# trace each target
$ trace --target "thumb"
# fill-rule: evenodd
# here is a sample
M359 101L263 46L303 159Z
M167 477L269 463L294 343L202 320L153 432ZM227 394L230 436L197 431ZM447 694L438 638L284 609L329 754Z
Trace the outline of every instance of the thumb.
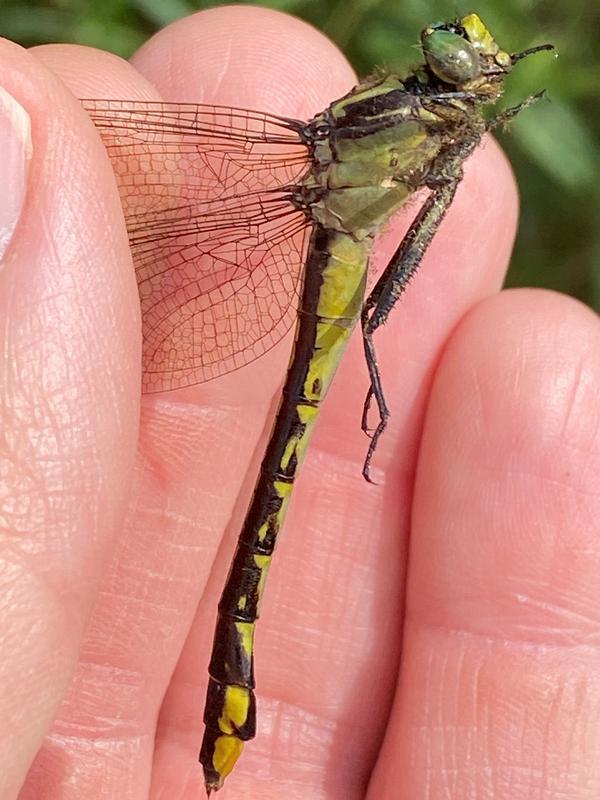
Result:
M0 319L0 653L0 798L14 798L68 685L78 657L79 645L119 520L136 441L139 374L138 300L118 198L108 162L92 127L76 101L52 74L21 48L2 40L0 46Z

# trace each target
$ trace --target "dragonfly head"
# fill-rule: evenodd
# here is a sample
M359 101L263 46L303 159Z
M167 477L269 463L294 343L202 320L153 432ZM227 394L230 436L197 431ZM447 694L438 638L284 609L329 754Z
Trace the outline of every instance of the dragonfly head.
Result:
M493 101L500 95L504 79L516 62L529 55L544 50L554 50L553 46L548 44L534 47L516 54L510 54L500 48L478 15L471 13L451 23L437 23L426 28L421 35L422 48L425 56L427 69L439 80L448 85L449 90L470 92L475 94L483 101Z

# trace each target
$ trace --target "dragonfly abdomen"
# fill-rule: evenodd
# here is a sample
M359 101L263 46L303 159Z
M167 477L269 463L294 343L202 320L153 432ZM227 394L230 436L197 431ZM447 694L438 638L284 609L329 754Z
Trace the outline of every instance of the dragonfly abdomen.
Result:
M255 735L256 717L253 664L254 628L260 612L260 603L274 548L285 517L295 479L318 415L320 404L327 392L353 328L359 318L365 291L368 256L372 241L370 237L358 242L349 236L316 225L312 237L305 274L294 347L280 405L230 571L220 602L214 643L209 669L209 682L204 720L206 727L200 755L209 792L219 788L239 757L244 742Z

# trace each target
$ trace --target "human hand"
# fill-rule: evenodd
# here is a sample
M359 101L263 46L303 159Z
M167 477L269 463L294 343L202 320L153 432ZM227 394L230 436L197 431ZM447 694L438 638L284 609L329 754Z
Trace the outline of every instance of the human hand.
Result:
M512 175L497 147L490 141L470 160L460 192L415 281L377 341L392 421L375 459L377 487L366 485L360 474L366 441L358 429L366 379L358 336L348 349L303 468L266 594L257 639L259 731L218 798L436 798L597 797L600 784L595 748L598 726L597 618L600 601L598 520L600 333L596 316L568 298L528 289L497 294L512 244L517 213ZM307 117L347 90L354 78L340 54L315 31L291 19L254 7L207 11L166 28L128 64L99 51L55 44L25 52L7 43L0 46L1 84L30 116L32 145L25 204L0 270L2 314L2 560L3 592L0 797L27 800L197 798L203 781L197 758L208 657L217 600L264 445L274 398L284 374L287 350L282 346L243 370L185 392L139 398L139 304L119 201L105 151L75 97L195 99ZM385 234L378 257L382 264L408 223L413 207ZM18 179L9 175L4 207L18 211ZM6 98L17 134L25 119ZM410 525L406 604L403 592Z

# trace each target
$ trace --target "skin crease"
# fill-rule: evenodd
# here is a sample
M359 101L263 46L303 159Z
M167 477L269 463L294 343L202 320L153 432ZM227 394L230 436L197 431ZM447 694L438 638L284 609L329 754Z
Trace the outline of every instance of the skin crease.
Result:
M511 170L490 140L472 158L454 204L401 306L376 338L392 420L375 461L375 488L359 475L366 442L358 426L367 377L356 335L330 393L301 475L268 586L257 636L258 731L218 798L470 800L581 800L600 796L599 610L600 326L590 310L560 295L528 290L497 293L509 256L518 212ZM188 799L203 796L197 761L206 670L216 604L267 434L269 417L285 368L290 340L240 372L189 391L139 398L139 309L123 221L106 154L74 96L219 101L306 118L349 89L354 79L344 58L317 32L294 19L262 9L237 7L201 12L162 31L128 63L91 49L58 45L25 50L0 42L1 82L31 116L34 148L27 202L0 273L3 348L2 377L2 671L0 685L1 800ZM383 235L376 261L381 267L415 211L408 209ZM403 660L398 661L404 620Z

